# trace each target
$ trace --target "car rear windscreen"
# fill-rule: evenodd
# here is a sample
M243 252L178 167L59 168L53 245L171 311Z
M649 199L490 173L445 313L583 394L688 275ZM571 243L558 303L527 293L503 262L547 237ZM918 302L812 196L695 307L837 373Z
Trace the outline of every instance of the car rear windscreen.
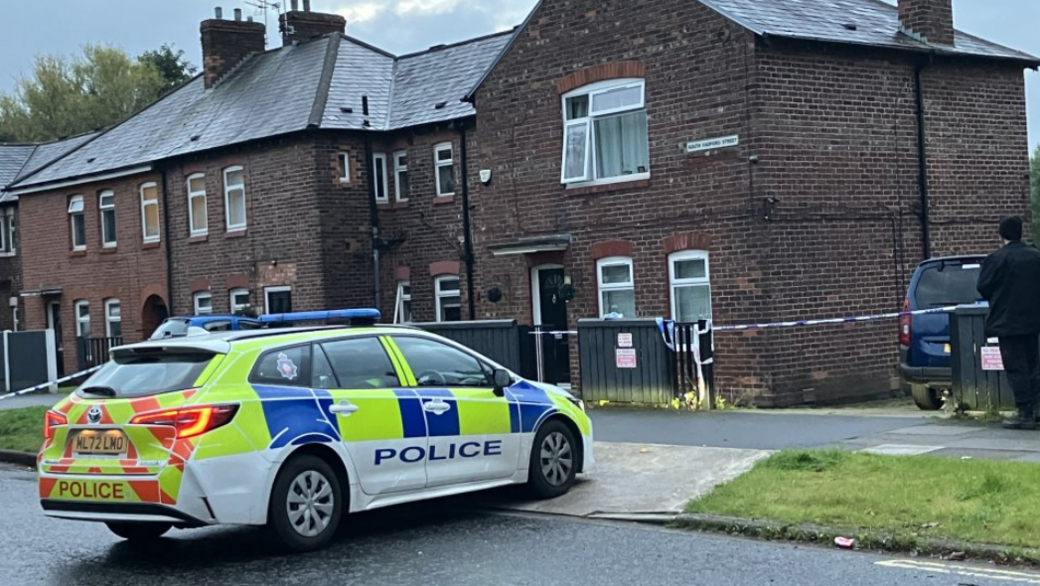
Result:
M199 377L213 359L213 353L170 353L122 356L106 364L77 389L77 394L82 397L97 398L133 398L189 389L193 387Z
M919 280L916 291L916 301L919 308L925 309L975 303L982 300L977 290L977 284L981 269L980 263L947 263L943 265L937 264L924 269Z

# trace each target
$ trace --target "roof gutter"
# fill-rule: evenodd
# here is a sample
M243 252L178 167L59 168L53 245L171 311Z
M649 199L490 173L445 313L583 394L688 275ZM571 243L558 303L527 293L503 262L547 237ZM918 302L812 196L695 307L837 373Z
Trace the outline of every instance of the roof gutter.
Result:
M153 165L148 164L103 174L91 176L84 176L74 179L63 181L40 184L22 188L10 188L7 193L18 196L65 188L88 183L110 180L144 173L153 170Z

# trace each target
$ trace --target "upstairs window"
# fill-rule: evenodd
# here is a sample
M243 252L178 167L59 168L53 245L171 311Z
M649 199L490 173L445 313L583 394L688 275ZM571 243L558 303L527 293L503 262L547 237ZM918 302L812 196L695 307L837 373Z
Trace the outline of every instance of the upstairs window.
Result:
M99 194L99 205L101 225L102 241L103 247L110 248L117 246L117 240L115 210L115 197L113 191L104 191Z
M187 181L187 185L189 210L189 227L191 236L200 236L208 234L208 222L207 199L205 180L205 174L196 174L189 177Z
M394 155L395 193L396 201L401 202L407 201L409 197L408 168L408 159L406 151L396 151Z
M453 145L450 143L444 143L435 146L435 162L437 186L437 196L452 196L455 192L455 173L454 168Z
M376 200L380 203L389 203L387 187L388 183L387 176L387 155L384 153L377 153L373 155Z
M596 83L566 94L563 99L564 143L562 170L562 183L569 184L588 182L616 182L650 177L647 114L645 107L645 85L643 81L628 79Z
M348 184L351 182L350 156L349 152L342 152L338 154L339 176L339 183Z
M142 185L140 189L141 195L141 206L143 239L145 243L150 243L159 242L160 236L158 190L156 183L147 183Z
M17 244L15 218L15 207L11 206L0 208L0 256L10 256L15 254L17 249Z
M711 291L708 258L708 253L701 251L686 251L673 254L669 257L670 280L672 303L672 316L676 321L688 323L711 319Z
M84 200L83 196L73 196L70 200L68 211L70 219L71 229L71 237L72 249L75 251L81 251L86 249L85 225L84 214Z
M224 187L226 218L226 226L228 232L244 230L247 228L246 199L244 184L244 169L240 166L225 168L224 175Z
M615 314L623 318L631 319L636 317L635 304L635 296L632 259L625 257L612 257L597 261L598 285L600 296L600 313L601 317Z

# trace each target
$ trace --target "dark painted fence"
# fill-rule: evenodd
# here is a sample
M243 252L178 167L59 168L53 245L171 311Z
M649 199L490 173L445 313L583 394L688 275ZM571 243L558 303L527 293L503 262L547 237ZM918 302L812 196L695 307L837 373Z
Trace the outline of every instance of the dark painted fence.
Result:
M16 391L35 386L56 379L57 364L53 344L53 333L48 331L27 331L23 332L5 332L0 338L0 381L4 391Z
M79 337L77 340L77 362L79 372L108 362L110 349L123 344L123 337L113 337L89 338Z
M445 337L484 355L526 378L537 379L536 359L534 349L534 336L530 335L531 330L530 326L519 326L515 320L491 320L487 321L452 322L409 324L427 331Z
M581 390L581 397L588 402L609 401L619 403L635 403L661 405L669 403L675 395L674 382L674 356L665 343L654 320L611 320L583 319L578 322L578 336Z
M983 354L996 352L997 344L989 342L984 333L984 324L987 311L986 307L963 307L956 310L950 321L951 345L951 359L953 386L953 398L963 409L977 411L1013 410L1015 406L1013 394L1003 370L988 370L983 367Z

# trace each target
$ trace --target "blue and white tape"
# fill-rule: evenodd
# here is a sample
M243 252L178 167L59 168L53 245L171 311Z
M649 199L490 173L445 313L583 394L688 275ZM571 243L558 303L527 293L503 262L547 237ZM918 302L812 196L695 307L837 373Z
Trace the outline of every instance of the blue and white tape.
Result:
M46 389L54 385L58 385L87 376L101 369L102 365L52 381L29 388L3 395L0 395L0 400L32 393Z
M950 313L956 310L956 306L947 307L924 310L907 311L854 317L811 320L803 320L758 324L713 326L712 330L718 332L731 331L746 331L750 330L833 325L895 319L907 316L911 316L944 313Z

